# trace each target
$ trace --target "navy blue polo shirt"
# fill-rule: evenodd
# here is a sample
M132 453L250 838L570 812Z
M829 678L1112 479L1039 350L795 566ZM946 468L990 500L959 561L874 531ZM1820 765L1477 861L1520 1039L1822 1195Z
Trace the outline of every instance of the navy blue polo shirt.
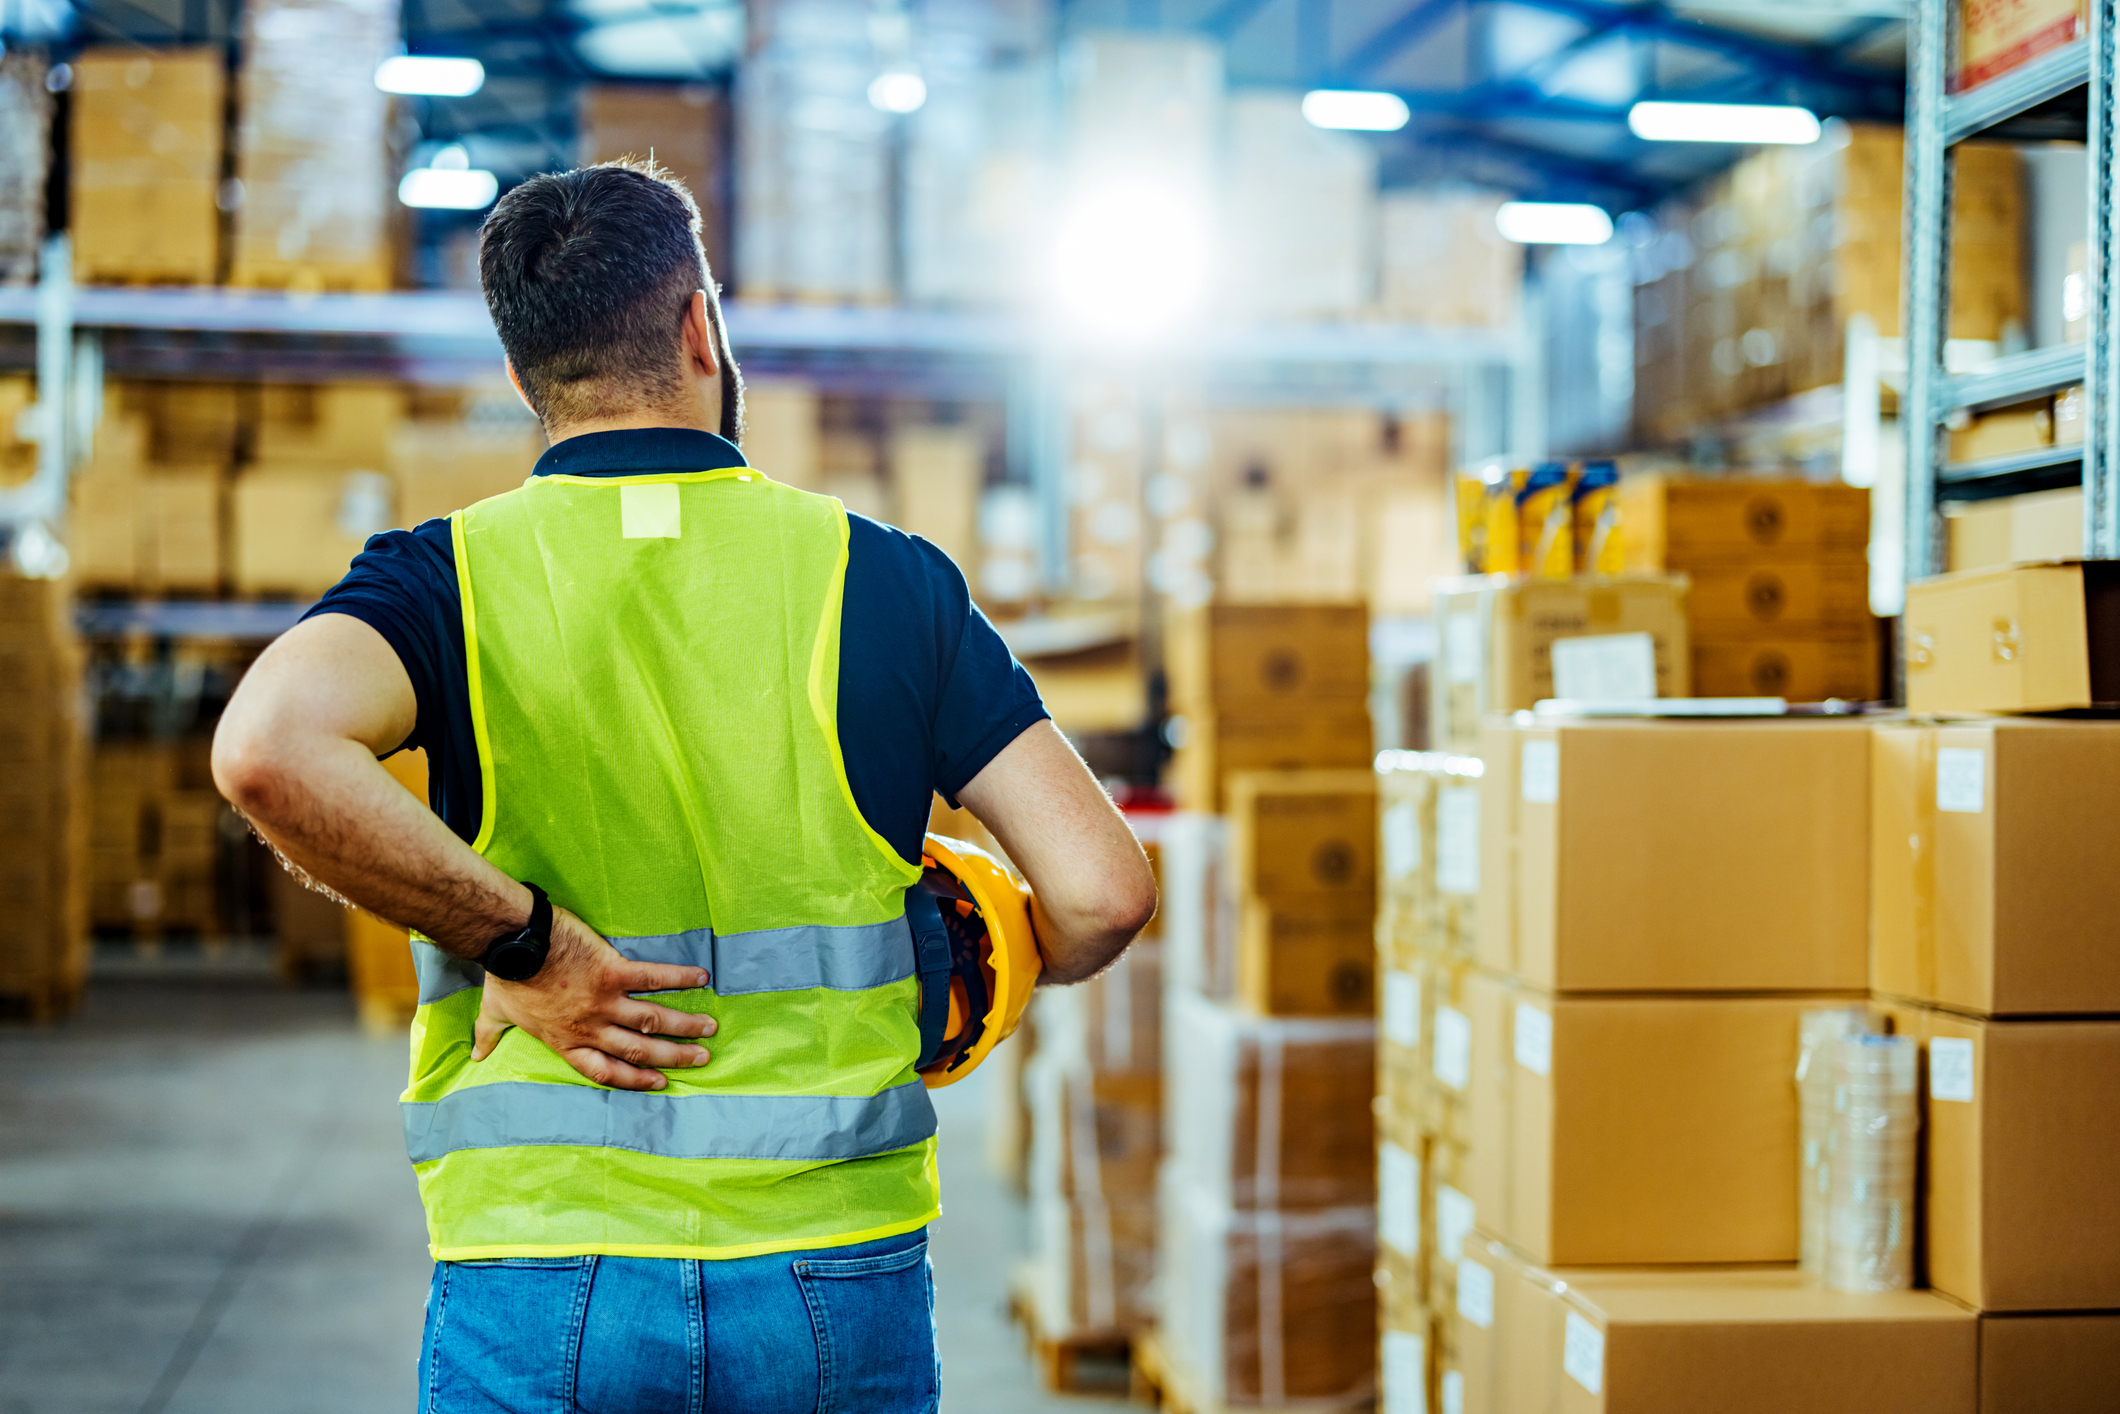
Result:
M917 860L934 792L951 798L1020 733L1048 714L1032 681L972 599L959 568L931 542L849 512L850 540L843 594L837 732L853 796L867 823L909 860ZM393 647L410 678L418 704L417 723L401 749L424 748L429 758L431 806L468 843L478 834L482 805L479 758L471 718L460 595L449 521L437 519L372 537L341 580L304 617L340 612L368 623ZM713 434L684 428L589 433L554 444L536 462L534 475L609 476L747 465L736 445Z

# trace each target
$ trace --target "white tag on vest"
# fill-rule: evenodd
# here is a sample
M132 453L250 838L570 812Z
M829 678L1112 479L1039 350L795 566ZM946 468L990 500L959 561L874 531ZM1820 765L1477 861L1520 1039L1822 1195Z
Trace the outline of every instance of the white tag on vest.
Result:
M621 538L681 538L681 507L680 488L674 482L620 486Z

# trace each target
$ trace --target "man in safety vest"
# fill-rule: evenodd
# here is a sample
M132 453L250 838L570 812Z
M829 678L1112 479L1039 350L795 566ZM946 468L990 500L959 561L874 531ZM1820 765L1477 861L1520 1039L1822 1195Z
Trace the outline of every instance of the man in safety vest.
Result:
M421 1357L422 1411L930 1411L939 1389L925 1229L939 1211L934 1116L918 1074L923 997L907 917L933 792L961 801L987 826L1031 885L1037 946L1049 981L1080 981L1109 963L1154 911L1144 855L940 550L775 479L741 454L741 392L689 194L650 165L618 163L531 179L497 204L480 237L481 279L513 380L552 443L522 487L411 530L376 536L309 616L262 655L231 702L214 745L215 779L286 859L328 890L412 928L421 990L403 1118L437 1260ZM428 752L430 804L404 793L377 760L404 747Z

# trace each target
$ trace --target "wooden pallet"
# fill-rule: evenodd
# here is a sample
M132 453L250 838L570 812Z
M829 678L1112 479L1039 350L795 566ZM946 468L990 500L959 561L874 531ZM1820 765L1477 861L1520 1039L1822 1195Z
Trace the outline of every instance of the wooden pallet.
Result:
M1131 1337L1124 1332L1108 1331L1052 1335L1037 1309L1032 1263L1019 1264L1009 1284L1008 1304L1011 1317L1022 1328L1043 1389L1053 1392L1075 1394L1111 1394L1130 1387L1132 1364Z
M1237 1410L1205 1394L1194 1374L1172 1359L1159 1329L1152 1329L1139 1335L1133 1342L1130 1390L1132 1401L1175 1414L1298 1414L1297 1410L1285 1410L1273 1407L1246 1405ZM1373 1409L1373 1403L1364 1402L1351 1408ZM1310 1414L1317 1406L1310 1405L1301 1414Z

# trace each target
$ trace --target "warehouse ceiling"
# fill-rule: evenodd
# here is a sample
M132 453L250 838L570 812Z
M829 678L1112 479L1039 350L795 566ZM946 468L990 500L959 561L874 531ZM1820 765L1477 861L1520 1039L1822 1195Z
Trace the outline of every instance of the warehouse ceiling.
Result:
M1904 0L1297 0L1052 0L910 0L914 31L934 14L958 24L971 8L998 15L994 32L1017 37L1117 28L1201 33L1222 42L1233 86L1385 88L1406 99L1414 118L1402 132L1379 137L1387 185L1447 182L1485 186L1529 197L1596 201L1615 211L1638 207L1729 164L1736 150L1713 144L1643 142L1625 124L1630 104L1648 98L1804 104L1823 116L1898 121L1903 105ZM747 38L742 0L403 0L407 43L411 52L478 56L492 77L475 99L434 101L420 119L428 139L476 135L520 149L524 171L568 150L572 86L585 79L724 80L740 60ZM17 36L156 42L227 42L239 0L24 0L1 8ZM877 12L898 9L897 0L870 0Z

